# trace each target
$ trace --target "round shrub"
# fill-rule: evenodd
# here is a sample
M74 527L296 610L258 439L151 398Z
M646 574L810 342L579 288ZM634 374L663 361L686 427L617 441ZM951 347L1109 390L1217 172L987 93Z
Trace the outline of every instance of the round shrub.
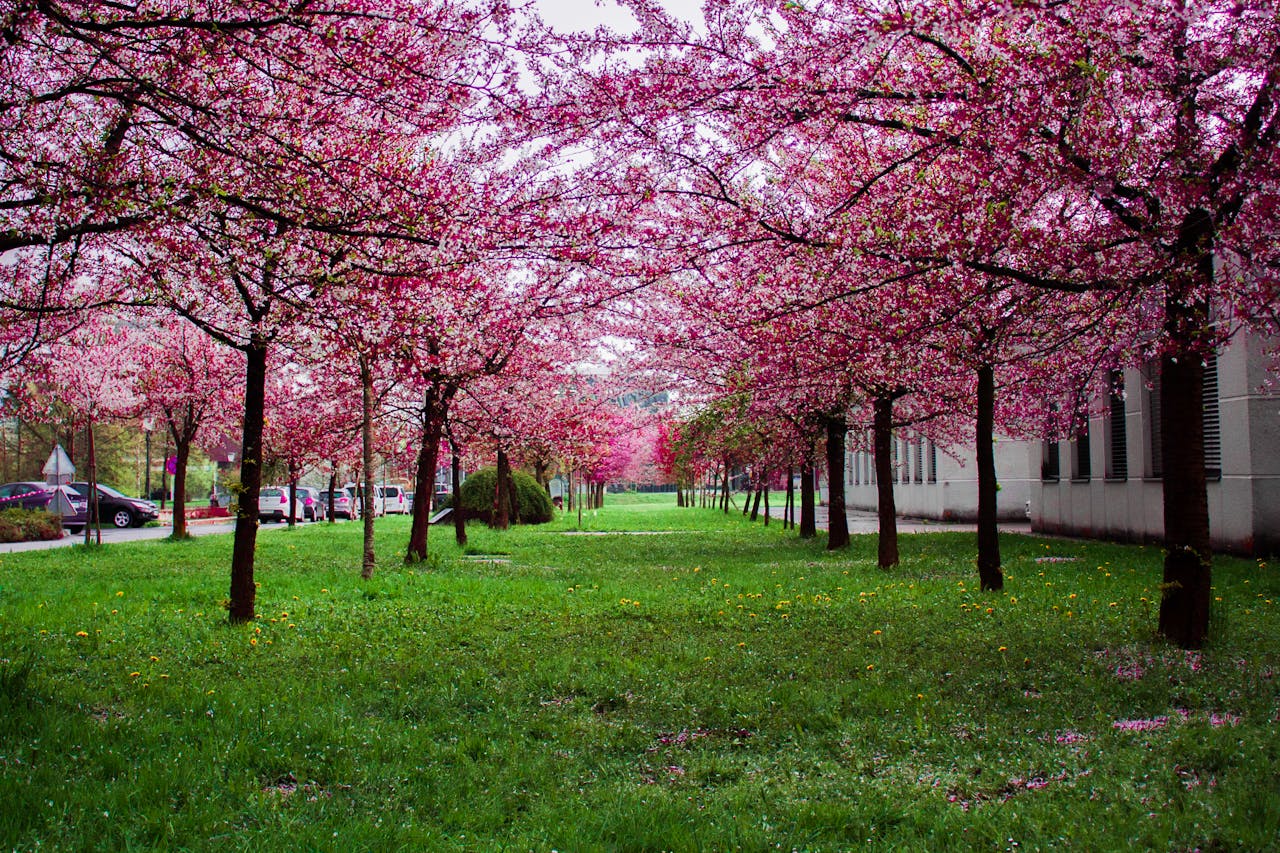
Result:
M19 508L12 508L0 512L0 542L8 543L29 541L56 540L62 538L63 530L60 518L42 510L31 510Z
M470 474L460 487L460 503L466 518L480 518L491 522L496 480L496 468L487 468ZM545 491L532 476L520 471L512 471L516 486L518 509L518 524L537 524L552 521L553 507Z

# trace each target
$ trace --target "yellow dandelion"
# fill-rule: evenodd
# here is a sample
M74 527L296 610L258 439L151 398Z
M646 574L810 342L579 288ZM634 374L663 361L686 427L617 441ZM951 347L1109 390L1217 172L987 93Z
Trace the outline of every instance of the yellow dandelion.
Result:
M868 672L874 670L874 664L868 664L866 668Z
M155 655L151 655L150 657L150 661L153 662L157 662L159 661L159 657Z
M1007 647L1002 645L998 648L998 652L1002 653L1007 651Z
M89 636L87 632L82 630L83 631L77 631L75 636L84 638Z
M124 596L124 592L125 591L121 590L116 592L116 596L118 597L122 597Z
M254 637L250 639L250 644L255 647L258 643L258 638Z
M879 629L877 629L872 632L874 636L878 636L882 634L882 631Z
M129 673L129 677L134 678L138 677L142 674L138 671L134 671Z

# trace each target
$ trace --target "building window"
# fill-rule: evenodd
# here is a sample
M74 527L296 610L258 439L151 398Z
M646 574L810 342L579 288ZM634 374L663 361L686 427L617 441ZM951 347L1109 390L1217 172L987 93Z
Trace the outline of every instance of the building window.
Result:
M1108 423L1107 436L1108 440L1106 478L1112 480L1126 480L1128 475L1127 464L1127 437L1123 371L1113 370L1109 378L1110 389L1109 396Z
M1212 480L1220 479L1222 471L1222 448L1219 401L1218 358L1216 352L1211 354L1205 359L1202 393L1204 445L1204 462L1206 477Z
M914 474L914 483L922 483L924 478L923 462L924 440L921 438L917 438L914 443Z
M1060 477L1060 464L1059 445L1056 440L1045 440L1042 445L1042 459L1041 478L1045 481L1057 481Z
M933 483L937 483L937 448L934 442L930 439L928 449L928 482Z
M1090 437L1089 419L1086 417L1071 443L1072 479L1086 481L1091 478Z
M892 436L890 436L891 456L891 483L899 483L899 442Z

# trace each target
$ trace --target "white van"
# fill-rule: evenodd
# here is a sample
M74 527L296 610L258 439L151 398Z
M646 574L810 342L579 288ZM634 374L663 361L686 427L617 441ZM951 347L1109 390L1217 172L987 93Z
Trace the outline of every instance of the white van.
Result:
M384 514L408 514L410 510L410 504L406 497L405 489L397 485L386 484L380 487Z

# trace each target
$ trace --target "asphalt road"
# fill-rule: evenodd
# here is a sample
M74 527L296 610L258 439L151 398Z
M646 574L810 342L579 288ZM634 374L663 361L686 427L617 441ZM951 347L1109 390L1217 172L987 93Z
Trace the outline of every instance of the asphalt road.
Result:
M169 524L161 526L121 529L105 528L101 531L103 544L122 542L162 539L172 534L172 528ZM59 548L84 543L83 532L74 535L64 532L64 536L58 540L15 543L0 543L0 553L8 553ZM229 519L212 522L188 522L188 531L194 536L200 536L231 533L234 528L234 521ZM259 531L288 527L284 524L264 524L260 525Z

